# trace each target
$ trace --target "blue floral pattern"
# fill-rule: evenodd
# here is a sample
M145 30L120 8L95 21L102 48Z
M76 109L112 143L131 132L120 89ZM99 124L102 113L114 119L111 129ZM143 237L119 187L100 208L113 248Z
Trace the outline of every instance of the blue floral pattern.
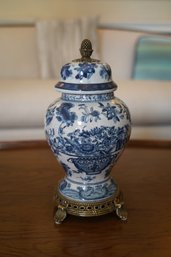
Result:
M111 78L111 70L110 66L106 64L107 65L101 65L100 74L100 75L103 79L108 80Z
M77 79L82 80L84 78L90 79L91 76L95 73L95 69L97 66L97 64L93 63L80 63L79 62L78 67L74 68L78 73L77 74L75 77Z
M75 112L69 110L74 107L74 104L69 102L63 102L60 106L55 109L54 107L48 110L46 117L46 125L48 126L52 120L54 114L60 123L59 128L58 135L59 136L55 137L55 132L51 129L47 131L47 136L49 143L52 147L54 152L60 154L60 152L64 153L68 155L80 156L78 159L74 158L70 158L70 162L72 162L75 166L75 167L81 171L89 170L90 172L94 171L99 170L99 172L108 166L112 158L113 158L112 151L116 151L121 150L129 137L129 124L121 127L114 127L116 126L108 127L107 126L95 127L91 130L81 129L77 129L67 135L63 132L66 127L73 126L74 123L78 118ZM101 114L98 110L96 110L91 106L89 107L85 104L78 104L80 110L83 110L80 118L83 123L96 122L101 119L101 115L104 115L108 120L112 120L115 122L119 121L125 117L130 121L129 113L126 108L119 104L115 104L115 106L111 106L108 102L105 106L103 103L98 103L101 110ZM91 160L87 160L79 159L85 156L89 156ZM90 157L92 155L97 157L93 161ZM106 158L105 156L109 156L110 154L110 158ZM103 159L103 165L101 160Z
M110 103L107 103L105 106L103 103L99 102L99 107L102 108L102 114L107 117L108 120L113 120L114 122L121 121L119 120L124 119L125 115L128 120L130 120L130 115L128 109L124 106L120 104L116 104L111 106Z
M59 122L61 122L61 126L63 123L65 126L69 126L73 125L74 122L77 118L77 116L75 112L71 112L70 110L73 106L74 108L74 104L65 102L63 103L57 108L56 109L56 117Z
M106 64L102 64L81 62L77 64L79 65L73 65L72 63L68 63L63 66L61 70L61 76L63 80L67 80L67 79L72 77L73 78L75 77L76 80L81 80L84 78L88 79L89 80L96 72L97 76L101 77L102 81L107 82L107 81L111 81L111 75L112 77L110 65ZM74 72L76 71L77 73Z
M72 72L70 64L67 64L63 66L61 70L61 77L65 80L72 75Z
M62 137L58 135L56 143L58 146L58 152L61 153L69 155L68 161L73 163L75 167L78 171L80 173L84 172L88 175L93 175L98 174L109 166L115 155L114 155L116 151L120 151L124 145L127 141L129 136L129 127L130 126L126 125L120 128L110 127L101 126L100 128L96 127L90 130L81 130L77 129L77 130Z
M60 136L57 137L58 145L60 151L69 155L73 155L75 156L79 155L85 156L89 155L98 156L107 155L111 153L113 151L121 149L127 140L129 129L129 127L130 126L126 125L122 127L106 127L104 126L98 127L88 130L83 129L83 130L78 129L73 132L69 133L65 136L62 137ZM118 135L120 139L118 142Z
M52 107L54 108L50 108L47 110L46 117L46 125L48 126L51 122L54 116L55 108L57 107Z
M53 152L56 156L60 155L60 154L58 146L57 140L55 136L55 132L54 128L49 128L49 129L45 131L46 137L49 144L50 145Z
M88 176L84 177L80 177L82 181L83 180L85 182L90 182L96 178L96 176Z
M110 197L112 194L114 190L113 185L108 186L107 184L102 184L104 185L95 185L94 187L92 186L88 186L86 189L86 190L81 187L79 187L77 188L79 193L79 198L81 198L85 200L97 200L104 197Z
M96 110L95 111L93 107L88 108L85 104L79 104L79 109L82 109L83 110L81 118L81 122L82 121L86 123L89 121L92 122L94 120L96 122L98 121L96 120L101 120L100 116L100 112Z
M119 157L130 135L130 117L128 109L121 101L116 99L114 103L110 100L102 101L83 102L82 100L77 102L67 101L62 98L62 101L49 107L46 116L46 133L49 144L56 157L62 165L66 173L66 177L60 185L60 189L63 194L74 199L83 200L90 200L101 199L112 195L115 189L115 185L110 182L110 172L113 165ZM103 182L98 182L98 176L101 176L100 180ZM78 178L79 182L75 182ZM89 100L88 96L85 97Z
M88 185L83 188L84 187L79 186L78 185L76 189L71 188L71 184L65 180L63 180L60 186L60 189L62 193L69 197L80 200L97 200L106 197L110 197L113 193L115 191L116 187L113 181L109 184L105 183L102 184Z

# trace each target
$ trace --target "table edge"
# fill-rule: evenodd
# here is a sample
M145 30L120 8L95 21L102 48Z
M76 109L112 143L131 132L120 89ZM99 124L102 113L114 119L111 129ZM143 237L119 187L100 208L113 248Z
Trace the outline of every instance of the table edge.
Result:
M26 141L3 141L5 142L0 141L0 150L9 150L26 149L30 149L43 148L47 148L49 147L47 141L45 140L28 140ZM130 140L127 145L127 147L142 148L170 148L171 150L171 140L134 140Z

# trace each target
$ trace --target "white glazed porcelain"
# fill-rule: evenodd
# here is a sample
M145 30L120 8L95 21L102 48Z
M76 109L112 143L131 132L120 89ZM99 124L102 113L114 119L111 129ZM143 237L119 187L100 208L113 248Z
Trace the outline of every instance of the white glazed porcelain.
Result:
M112 81L112 76L110 66L95 60L82 58L82 59L73 61L63 66L61 70L61 78L59 83L55 86L57 90L61 92L61 98L54 103L50 105L46 113L45 128L47 139L50 146L57 159L64 169L66 174L64 178L59 185L59 193L68 199L84 202L104 200L114 195L117 187L110 175L110 171L120 156L125 146L129 139L131 130L131 123L129 111L125 104L119 99L114 96L114 92L117 88L116 84Z

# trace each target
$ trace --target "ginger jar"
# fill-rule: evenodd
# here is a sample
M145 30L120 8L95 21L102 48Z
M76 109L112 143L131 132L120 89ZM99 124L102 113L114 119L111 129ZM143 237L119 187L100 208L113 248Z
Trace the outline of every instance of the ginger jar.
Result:
M126 105L119 98L115 97L114 92L118 86L113 82L111 69L109 65L98 60L90 58L93 50L91 43L88 39L84 39L80 47L81 58L66 64L62 67L60 75L60 80L55 87L57 91L61 92L61 98L49 106L46 114L45 125L45 129L47 140L58 162L62 165L65 172L65 177L58 183L56 196L55 196L57 208L55 215L55 223L59 224L66 218L67 214L86 217L91 216L97 216L109 213L115 211L118 216L123 220L127 220L127 213L124 204L123 197L118 185L110 174L113 167L122 153L130 137L131 127L130 113Z

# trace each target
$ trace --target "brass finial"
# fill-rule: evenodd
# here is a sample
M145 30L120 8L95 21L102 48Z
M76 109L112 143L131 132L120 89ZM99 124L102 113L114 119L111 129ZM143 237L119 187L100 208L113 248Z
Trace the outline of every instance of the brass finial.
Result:
M95 62L97 63L101 61L94 59L91 58L92 51L93 53L92 45L91 41L88 39L84 39L81 44L80 51L81 54L81 58L73 60L75 62Z
M88 39L84 39L81 44L80 52L82 57L82 60L88 60L92 59L89 57L91 56L93 51L91 41Z

